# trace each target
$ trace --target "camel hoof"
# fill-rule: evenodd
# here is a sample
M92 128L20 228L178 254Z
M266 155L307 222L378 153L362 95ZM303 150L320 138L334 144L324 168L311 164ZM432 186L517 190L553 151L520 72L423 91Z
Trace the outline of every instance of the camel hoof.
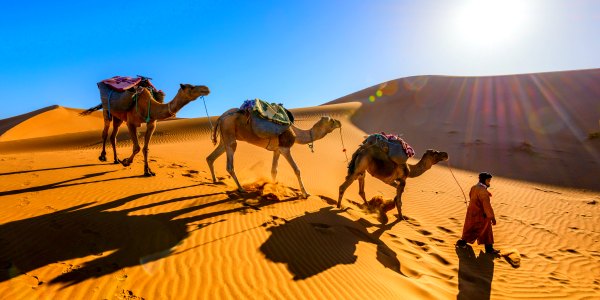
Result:
M126 167L130 165L131 163L127 158L119 161L122 165Z
M379 215L378 217L378 221L382 224L387 224L389 220L387 216L387 215L384 210L381 210Z
M106 162L107 158L106 160L106 156L101 155L98 159L103 162Z
M120 164L121 162L117 159L112 163L116 164Z
M302 199L307 199L310 195L311 194L305 193L302 194Z
M147 178L148 177L156 176L156 174L149 169L147 169L144 174Z

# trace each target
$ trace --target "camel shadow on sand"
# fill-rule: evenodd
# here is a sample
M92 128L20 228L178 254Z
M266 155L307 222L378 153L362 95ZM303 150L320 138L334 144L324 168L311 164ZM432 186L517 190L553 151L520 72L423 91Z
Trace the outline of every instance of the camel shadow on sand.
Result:
M457 300L480 299L490 299L491 288L494 272L494 259L498 256L494 254L489 254L482 251L476 256L472 247L468 245L464 248L456 247L456 252L459 259L459 268L458 272L459 280L458 284L459 292L457 296Z
M245 213L250 207L239 205L239 200L227 198L162 213L141 215L131 214L141 210L167 204L225 194L224 192L175 198L149 204L119 210L115 209L135 200L157 194L193 187L205 184L200 184L135 194L101 204L88 203L30 218L0 225L0 283L24 274L37 278L38 284L51 283L62 283L68 286L116 272L124 268L146 264L173 255L174 248L190 235L192 231L201 229L212 224L225 221L225 219L207 221L203 220L238 212ZM29 273L37 269L54 263L63 269L63 274L51 279L38 277ZM216 211L181 218L182 215L197 212L208 207L230 203L231 207ZM93 259L80 265L72 265L64 262L74 258L92 257ZM256 209L279 202L264 201L251 208Z
M271 235L260 247L260 251L271 261L285 264L295 280L302 280L318 274L340 264L354 264L358 258L355 254L357 243L361 241L377 245L377 259L383 266L403 275L400 269L400 263L395 254L379 237L401 220L397 220L387 225L375 225L364 219L352 221L340 215L343 210L332 209L332 207L323 207L319 211L307 213L277 226L269 228ZM370 233L365 229L372 226L380 227L374 232Z

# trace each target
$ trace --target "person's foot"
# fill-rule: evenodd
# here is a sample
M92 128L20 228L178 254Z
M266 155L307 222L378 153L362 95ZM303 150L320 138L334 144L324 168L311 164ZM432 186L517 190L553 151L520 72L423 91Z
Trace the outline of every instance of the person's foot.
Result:
M461 248L466 248L467 244L465 240L460 239L456 242L456 246L460 247Z
M486 244L485 247L485 252L488 254L499 254L500 252L500 250L495 249L494 250L493 245L489 244Z

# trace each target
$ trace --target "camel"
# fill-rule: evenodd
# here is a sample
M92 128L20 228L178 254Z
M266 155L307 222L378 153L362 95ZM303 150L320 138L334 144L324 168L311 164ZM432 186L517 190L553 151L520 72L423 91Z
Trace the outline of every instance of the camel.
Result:
M114 92L105 84L99 81L98 86L100 91L102 103L83 112L83 115L89 114L95 110L104 109L103 149L99 158L102 161L106 161L106 153L105 148L108 129L112 120L113 126L113 130L111 134L110 139L114 154L114 163L120 163L124 166L129 166L140 149L137 133L137 129L142 123L146 123L145 141L143 150L144 158L144 176L154 176L156 175L150 168L148 164L148 148L150 140L155 130L157 120L163 120L173 117L184 106L202 96L210 94L209 87L198 85L184 84L180 84L180 88L175 96L170 102L166 104L156 101L151 92L147 88L141 87L137 87L135 93L129 92ZM133 145L133 150L131 156L122 160L118 159L116 151L116 138L120 125L124 122L126 122ZM108 105L108 96L111 95L110 110Z
M371 143L363 143L353 155L348 167L348 174L345 179L344 183L340 184L337 207L340 208L345 190L357 179L359 180L359 194L367 206L368 204L365 195L364 184L365 186L365 171L387 184L396 188L395 204L398 211L398 218L402 218L402 202L401 197L406 184L406 179L420 176L440 161L448 160L449 156L446 152L441 152L436 150L428 149L417 164L413 165L406 163L408 158L406 155L392 158L381 148Z
M308 195L301 179L300 171L293 158L291 152L291 148L295 143L311 145L315 141L321 139L334 130L341 127L341 122L330 117L323 117L308 130L300 129L293 125L276 138L269 139L258 137L253 131L247 117L242 111L236 108L232 108L221 115L218 119L215 127L212 132L212 137L213 144L217 144L217 134L221 133L221 138L216 148L206 159L210 169L213 181L217 182L214 170L213 162L225 152L227 155L227 171L233 178L240 192L245 192L238 180L234 170L234 155L237 145L237 141L244 141L253 145L273 151L273 156L271 174L272 179L276 180L279 155L283 155L294 171L299 183L303 197L307 199Z

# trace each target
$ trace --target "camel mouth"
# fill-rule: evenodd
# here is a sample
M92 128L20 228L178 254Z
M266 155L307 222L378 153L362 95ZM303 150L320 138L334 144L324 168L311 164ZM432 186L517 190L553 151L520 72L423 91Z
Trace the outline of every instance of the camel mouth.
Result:
M208 87L203 87L200 92L201 96L205 96L210 94L210 91Z

